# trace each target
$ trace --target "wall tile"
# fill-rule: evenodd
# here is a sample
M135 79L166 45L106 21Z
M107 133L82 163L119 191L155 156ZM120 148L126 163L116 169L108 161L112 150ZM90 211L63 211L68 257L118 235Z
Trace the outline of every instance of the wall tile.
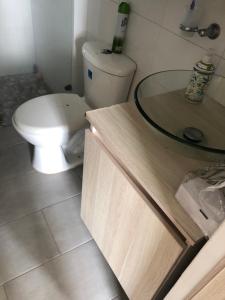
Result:
M153 23L141 17L136 14L132 13L129 20L129 26L127 31L126 40L126 49L129 49L133 47L140 49L142 52L142 57L146 58L147 57L153 52L155 51L157 45L156 44L160 30L160 27Z
M162 70L179 69L192 69L192 68L196 61L198 61L204 53L203 49L197 46L192 44L176 35L169 32L167 30L161 29L158 40L158 42L154 58L153 72L157 72Z
M221 37L213 41L206 38L201 38L196 34L191 37L180 31L179 26L184 16L186 8L190 3L190 0L130 0L132 11L129 21L124 53L131 57L137 64L137 69L130 95L130 99L133 99L133 92L135 87L139 80L149 74L163 70L170 69L192 69L194 64L202 57L208 48L214 48L216 52L214 62L217 64L225 50L225 20L224 16L225 6L225 1L221 0L209 1L211 0L202 0L205 8L201 18L200 26L204 27L213 22L217 22L221 25L222 31ZM89 15L88 26L89 38L103 40L109 42L112 40L117 16L117 11L119 0L89 0Z
M133 11L154 22L161 24L163 20L166 6L167 0L156 0L158 1L152 0L130 0L130 3Z
M221 28L221 34L219 38L215 40L211 40L208 38L202 38L197 34L195 34L191 37L189 37L178 28L183 19L187 8L190 3L190 0L171 0L167 2L165 16L164 14L164 19L162 25L169 30L179 35L193 43L194 43L205 49L211 48L215 49L216 54L221 56L223 53L225 45L224 41L225 39L225 20L224 16L225 6L225 1L221 0L213 0L215 1L206 0L202 1L202 14L199 25L202 28L208 27L212 23L216 22L220 24Z
M90 40L95 39L104 41L110 44L112 43L113 38L115 30L117 14L117 5L115 2L107 0L89 0L88 12L88 16L87 20L88 24L88 39Z
M155 56L158 38L159 37L160 27L151 22L150 22L136 14L132 13L130 17L129 25L127 33L125 48L125 53L134 60L137 64L137 69L131 90L129 99L131 100L135 97L133 95L134 93L134 89L137 84L140 80L147 75L152 72L153 65L153 61Z
M0 300L7 300L7 299L3 286L1 286L0 289Z
M221 104L224 106L225 106L225 96L224 98L225 92L225 78L214 76L212 82L210 83L208 91L209 95L210 95ZM221 76L224 77L225 77L225 60L223 59L221 59L217 68L217 69L216 73Z
M225 77L225 59L221 59L219 62L217 69L217 74Z

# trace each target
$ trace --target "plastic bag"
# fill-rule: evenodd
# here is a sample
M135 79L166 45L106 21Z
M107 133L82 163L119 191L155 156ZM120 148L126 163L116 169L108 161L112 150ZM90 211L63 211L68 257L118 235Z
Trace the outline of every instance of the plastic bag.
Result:
M190 173L186 175L184 180L177 191L176 196L179 202L203 231L206 234L210 236L218 227L225 218L225 164L220 164L201 169Z
M88 128L88 125L78 130L77 131L72 137L69 141L67 145L63 149L65 156L67 161L72 164L78 159L83 159L84 151L85 132L85 129Z
M224 166L222 167L212 167L209 169L205 170L205 172L202 176L201 178L206 181L206 182L208 186L204 189L200 191L199 196L199 202L201 205L203 210L207 213L209 217L214 219L215 220L220 223L225 219L225 168Z

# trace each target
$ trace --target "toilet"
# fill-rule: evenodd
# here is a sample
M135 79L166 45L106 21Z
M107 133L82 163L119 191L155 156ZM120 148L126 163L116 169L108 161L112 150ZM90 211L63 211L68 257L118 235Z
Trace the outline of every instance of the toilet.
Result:
M136 65L131 59L124 55L114 54L107 50L107 46L99 42L87 42L82 46L84 73L84 93L85 97L80 97L75 94L51 94L32 99L21 105L15 112L12 119L13 126L22 137L34 146L34 151L32 165L37 171L47 174L54 174L68 170L82 164L83 160L82 152L73 156L73 159L68 160L68 155L66 155L66 150L71 138L80 132L87 126L87 122L85 118L85 112L93 109L105 107L127 101L129 89L136 69ZM75 143L80 143L79 137Z

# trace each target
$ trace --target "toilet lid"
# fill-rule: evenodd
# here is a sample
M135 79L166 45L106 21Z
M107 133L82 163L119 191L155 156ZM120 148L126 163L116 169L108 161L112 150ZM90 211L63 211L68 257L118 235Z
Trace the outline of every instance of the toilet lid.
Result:
M85 126L86 122L85 117L85 112L91 109L86 103L85 100L77 95L73 94L51 94L32 99L26 102L19 107L14 114L13 119L16 126L21 130L27 131L33 134L38 133L45 131L58 130L56 129L64 130L68 132L74 131L81 128Z

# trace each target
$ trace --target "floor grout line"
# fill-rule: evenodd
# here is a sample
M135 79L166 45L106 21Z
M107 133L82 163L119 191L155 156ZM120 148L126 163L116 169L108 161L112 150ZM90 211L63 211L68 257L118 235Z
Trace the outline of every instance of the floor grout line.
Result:
M84 242L77 245L70 249L60 253L63 255L66 254L76 249L76 248L80 248L79 247L84 245L90 242L91 241L95 240L91 237L90 239Z
M82 247L88 247L87 245L93 241L92 237L88 238L86 241L76 245L68 250L64 251L61 251L59 246L56 240L53 232L48 221L47 216L45 213L45 209L47 209L61 204L72 199L77 197L79 201L80 194L81 196L82 189L80 189L79 192L73 194L58 201L57 202L35 210L28 212L23 215L10 219L4 223L0 224L0 228L21 221L27 217L40 213L42 217L46 227L45 227L49 234L49 239L51 239L55 245L57 253L56 252L54 256L47 258L43 261L33 267L32 266L20 274L7 280L7 281L1 283L0 287L2 287L3 292L5 296L6 300L11 300L10 293L10 283L14 281L23 276L32 276L32 272L39 269L41 270L36 272L41 272L47 268L49 264L53 264L57 263L57 259L59 259L64 256L71 255L69 254L75 252ZM4 180L9 181L18 176L34 173L36 171L32 169L19 174L3 179ZM80 173L76 172L77 179L81 184L82 188L82 174L80 177ZM12 146L20 145L25 143L19 143ZM6 147L4 151L7 151ZM31 275L28 274L31 273ZM114 297L111 298L114 299Z
M0 223L0 228L7 225L14 223L22 219L32 215L40 212L45 209L50 208L53 206L57 205L61 203L66 202L66 201L78 196L81 195L81 192L77 193L79 194L74 194L73 196L69 196L68 198L61 200L60 201L55 203L42 208L31 212L29 213L14 219L5 223L1 224Z
M66 255L73 251L77 250L78 248L82 247L86 244L87 244L93 240L88 240L90 241L85 242L82 244L66 252L62 253L60 253L49 259L45 261L39 265L33 268L28 270L21 274L5 282L3 282L1 286L5 287L4 288L5 291L6 289L5 285L6 285L15 280L35 270L44 266L49 263Z
M21 277L30 272L32 272L32 271L37 269L54 260L55 259L56 259L62 256L61 254L57 254L52 257L48 259L47 259L38 265L37 265L34 267L29 268L27 271L25 271L19 275L16 276L6 281L1 283L3 287L4 286L6 285L10 282L15 280L20 277Z
M119 299L123 300L124 299L125 300L125 298L120 298L120 295L118 293L117 295L110 299L111 300L118 300L116 299L121 300ZM125 293L125 292L124 291L124 293ZM128 299L128 298L127 297L127 299Z
M14 175L10 175L6 177L1 176L0 179L2 182L7 182L12 180L18 177L19 176L25 176L29 174L30 173L35 173L35 170L31 169L31 170L24 171L20 173L20 172Z
M62 254L62 253L57 243L54 235L47 220L46 215L45 215L43 210L41 210L41 213L45 222L51 237L54 242L58 253L61 254Z
M9 300L9 298L5 287L3 283L2 287L4 291L6 298L6 300Z
M11 148L21 145L26 144L26 142L18 142L18 143L11 145L5 146L1 148L0 147L0 152L3 151L5 151Z

